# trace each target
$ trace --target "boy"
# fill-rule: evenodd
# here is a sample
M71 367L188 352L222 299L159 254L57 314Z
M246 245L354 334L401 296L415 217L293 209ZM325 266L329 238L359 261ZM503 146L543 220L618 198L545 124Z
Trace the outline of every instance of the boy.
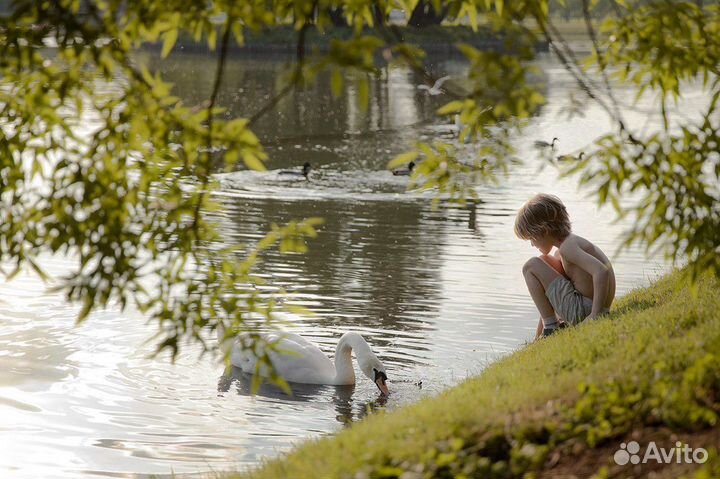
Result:
M518 212L515 223L515 233L519 238L527 240L540 251L541 255L528 260L523 267L523 274L530 294L541 316L537 329L536 338L553 334L562 320L569 325L575 325L587 319L594 319L608 311L615 295L615 276L609 260L599 248L587 240L572 233L567 211L560 199L552 195L538 194L527 202ZM554 255L549 255L553 247L557 248Z

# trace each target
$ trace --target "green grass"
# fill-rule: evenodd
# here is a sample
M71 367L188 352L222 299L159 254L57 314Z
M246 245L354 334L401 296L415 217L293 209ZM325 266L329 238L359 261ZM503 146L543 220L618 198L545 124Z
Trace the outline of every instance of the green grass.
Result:
M320 477L325 478L366 477L370 478L471 477L554 477L553 468L574 467L575 461L585 460L581 477L629 477L629 471L613 464L612 454L631 433L638 438L664 431L711 444L695 444L688 438L691 447L718 448L717 434L708 436L707 431L715 431L720 411L720 285L716 278L701 278L694 298L681 272L674 272L649 287L631 292L619 300L608 318L561 331L554 336L529 345L488 367L483 373L439 395L391 412L375 414L333 437L306 442L288 455L265 463L262 468L236 477L280 478ZM719 477L720 463L714 454L697 477Z

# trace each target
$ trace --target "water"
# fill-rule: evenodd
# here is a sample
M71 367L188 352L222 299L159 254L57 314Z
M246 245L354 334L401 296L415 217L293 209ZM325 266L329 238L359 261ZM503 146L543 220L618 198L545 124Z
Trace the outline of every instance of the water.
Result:
M554 192L566 202L575 231L595 242L613 258L619 295L656 277L669 267L661 258L648 258L636 248L614 255L626 224L613 222L613 213L596 208L591 191L578 191L573 180L559 180L553 168L539 170L531 145L534 140L560 137L559 153L571 152L608 130L609 122L598 108L590 104L583 118L568 120L559 113L574 85L561 66L546 56L538 62L548 78L548 104L516 143L521 156L528 160L498 186L478 187L479 202L473 208L442 203L434 210L428 197L404 191L407 178L395 177L383 169L388 160L418 138L448 137L448 127L430 122L439 100L418 94L410 71L394 68L372 84L371 108L365 113L355 105L352 77L342 98L331 98L327 80L279 103L278 111L258 122L257 131L270 152L269 168L298 167L309 160L314 168L310 181L288 179L273 172L238 172L220 175L222 187L217 198L224 206L216 217L226 239L252 245L274 223L311 216L323 216L325 223L307 255L267 254L258 274L268 279L268 290L287 290L286 303L302 305L314 312L313 317L291 317L289 327L312 340L330 354L343 331L360 331L387 366L392 396L383 400L372 383L360 377L356 387L304 386L291 399L272 387L264 386L257 397L250 397L248 379L236 370L225 371L216 358L200 357L196 347L186 346L173 366L166 358L148 359L153 346L144 342L154 330L137 311L100 310L81 326L73 326L76 309L29 274L0 285L0 416L0 476L5 477L126 477L196 473L240 468L278 454L304 438L332 433L379 407L392 408L446 388L483 369L490 362L524 345L533 335L538 320L519 270L526 259L537 252L511 232L516 209L538 191ZM231 60L221 102L234 112L259 110L282 66L281 60ZM212 59L178 54L163 68L190 104L208 97ZM46 267L58 276L70 269L69 259L47 258ZM435 66L442 72L458 73L462 63L442 62ZM640 111L627 113L631 124L644 125L647 117ZM700 92L689 101L704 101Z

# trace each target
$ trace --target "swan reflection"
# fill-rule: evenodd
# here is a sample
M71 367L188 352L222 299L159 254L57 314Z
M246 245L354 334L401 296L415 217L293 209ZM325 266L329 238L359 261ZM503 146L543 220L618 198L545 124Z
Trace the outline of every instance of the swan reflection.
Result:
M337 421L343 424L348 425L365 417L373 412L384 408L387 403L388 397L379 393L374 400L358 400L353 398L356 389L355 385L320 385L297 383L288 383L291 389L291 395L277 385L263 381L253 395L252 388L253 376L230 364L225 370L218 380L217 390L221 395L232 392L242 396L255 396L276 401L299 403L299 402L316 403L331 401L334 407Z

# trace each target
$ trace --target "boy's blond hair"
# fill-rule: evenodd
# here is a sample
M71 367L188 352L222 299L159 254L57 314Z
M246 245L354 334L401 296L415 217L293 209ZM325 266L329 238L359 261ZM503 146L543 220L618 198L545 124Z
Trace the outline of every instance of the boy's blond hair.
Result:
M527 240L538 239L549 235L563 241L571 232L571 224L565 207L559 198L553 195L545 194L541 193L528 200L518 212L515 222L514 229L515 233L519 238Z

